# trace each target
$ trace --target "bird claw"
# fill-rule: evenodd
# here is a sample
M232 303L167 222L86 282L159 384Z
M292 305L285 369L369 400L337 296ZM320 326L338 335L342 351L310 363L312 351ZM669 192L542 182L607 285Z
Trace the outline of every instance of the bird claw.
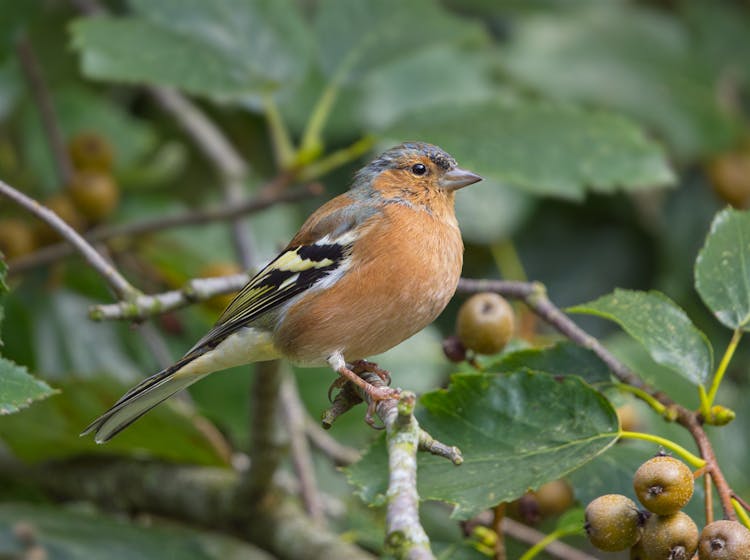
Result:
M379 430L384 430L386 425L380 425L375 422L376 403L377 402L373 401L368 404L367 409L364 420L372 429Z
M351 364L351 369L357 373L368 372L376 374L386 385L390 386L391 382L391 376L388 371L379 367L376 363L365 360L357 360Z
M334 380L330 385L327 392L327 396L330 403L333 403L332 392L336 389L341 389L345 386L348 381L345 377L340 376Z

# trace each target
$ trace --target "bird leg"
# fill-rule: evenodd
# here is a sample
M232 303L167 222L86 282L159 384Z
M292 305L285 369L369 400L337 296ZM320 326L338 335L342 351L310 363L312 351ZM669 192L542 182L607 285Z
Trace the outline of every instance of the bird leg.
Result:
M373 416L377 402L394 398L398 398L400 392L396 389L375 386L361 378L353 369L375 373L383 380L384 375L390 382L390 375L373 363L360 360L351 365L351 370L346 363L343 357L339 352L329 357L328 361L330 365L341 377L333 383L329 389L329 396L334 387L338 387L349 381L353 383L358 387L369 397L368 402L368 408L365 419L368 424L374 426Z
M386 385L390 386L391 382L391 376L389 372L379 367L376 363L365 360L358 360L350 364L350 369L358 374L365 372L375 373Z

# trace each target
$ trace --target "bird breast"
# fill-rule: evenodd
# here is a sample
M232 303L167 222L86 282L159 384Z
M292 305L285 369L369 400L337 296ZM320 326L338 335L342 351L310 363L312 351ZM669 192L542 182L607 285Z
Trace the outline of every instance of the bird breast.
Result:
M443 310L455 292L462 266L463 246L459 230L452 211L445 218L423 210L395 204L384 207L383 213L364 226L353 247L347 272L331 286L308 294L289 307L275 334L275 344L285 356L302 365L322 365L330 354L341 352L347 361L361 359L390 349L430 324Z

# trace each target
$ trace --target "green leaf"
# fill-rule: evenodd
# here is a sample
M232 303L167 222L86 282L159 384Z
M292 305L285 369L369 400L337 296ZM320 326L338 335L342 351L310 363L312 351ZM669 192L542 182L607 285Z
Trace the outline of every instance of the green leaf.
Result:
M441 43L418 51L401 55L397 58L370 71L358 81L362 118L367 126L381 129L416 110L460 102L478 101L498 97L498 86L492 80L490 58L486 49L476 49L462 48L458 45ZM451 80L445 80L446 68L450 68Z
M419 454L418 488L421 499L436 499L456 504L452 517L466 519L501 502L515 499L528 490L561 477L589 461L610 446L617 439L618 423L616 413L606 398L576 377L559 378L545 373L518 372L509 375L455 374L449 389L430 392L421 398L417 416L422 427L434 437L447 444L460 446L465 462L458 468L442 458ZM370 503L383 503L388 477L384 440L380 439L368 450L360 461L347 470L350 481L358 487L363 498Z
M130 0L137 17L119 18L91 18L75 22L72 27L74 46L82 54L82 70L88 77L107 80L156 84L178 87L192 93L221 96L232 96L268 90L304 74L308 64L310 48L309 32L294 4L288 0L217 0L210 2L199 0L167 0L156 2L145 0Z
M499 359L484 367L492 371L516 371L524 368L560 376L575 375L580 377L590 384L607 382L611 380L611 375L607 366L590 350L569 342L560 342L547 348L529 348L502 355Z
M721 323L732 329L741 328L746 331L750 322L750 212L727 208L717 214L713 221L704 245L698 255L695 266L695 286L704 302Z
M665 295L655 291L646 292L617 289L612 293L593 301L567 309L572 313L583 313L599 316L618 323L626 332L644 346L654 360L686 378L695 384L703 384L713 369L713 350L706 336L694 326L684 311Z
M0 437L16 456L24 461L33 462L67 458L89 454L131 456L148 456L169 461L206 465L228 465L228 452L223 446L223 440L202 420L189 413L174 399L157 407L106 445L97 445L91 437L79 437L80 432L96 417L106 411L130 386L100 377L93 380L68 380L58 383L63 393L36 405L20 414L5 418L0 423Z
M42 381L35 378L24 368L7 359L0 357L0 415L10 414L28 406L33 402L43 399L57 392Z
M0 555L5 558L16 558L27 557L24 553L24 543L15 536L14 527L21 522L30 526L34 532L35 540L47 554L42 557L54 560L92 558L107 558L111 560L123 560L168 558L184 560L272 560L270 555L238 539L209 532L162 523L153 519L142 525L121 516L117 518L107 516L97 512L84 512L58 507L17 503L0 503Z
M432 108L410 114L379 134L390 142L416 138L439 145L455 156L461 165L498 182L507 183L533 193L575 199L581 199L588 188L603 192L611 192L618 188L631 190L672 183L673 176L660 147L646 136L634 123L620 116L568 106L525 101L492 100L473 103Z
M510 44L499 59L505 70L517 80L550 98L588 102L627 113L657 129L682 157L693 157L728 146L738 131L732 115L721 107L716 92L721 75L719 67L700 56L688 31L677 17L621 3L594 3L583 9L560 13L538 15L521 20L514 30Z
M453 15L446 11L435 0L413 0L409 2L398 0L322 0L317 11L315 25L321 65L325 73L330 76L340 73L351 78L358 77L377 66L398 58L411 51L432 45L453 43L474 44L486 42L486 34L479 24Z

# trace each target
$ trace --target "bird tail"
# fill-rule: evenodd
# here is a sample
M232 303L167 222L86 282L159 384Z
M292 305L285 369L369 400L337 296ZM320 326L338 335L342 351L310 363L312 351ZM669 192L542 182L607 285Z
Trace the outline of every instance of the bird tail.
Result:
M108 441L153 408L174 394L203 378L207 373L200 374L183 372L183 368L194 360L194 355L189 358L184 358L173 365L147 378L124 395L106 412L84 429L81 436L94 432L96 443L100 444Z

